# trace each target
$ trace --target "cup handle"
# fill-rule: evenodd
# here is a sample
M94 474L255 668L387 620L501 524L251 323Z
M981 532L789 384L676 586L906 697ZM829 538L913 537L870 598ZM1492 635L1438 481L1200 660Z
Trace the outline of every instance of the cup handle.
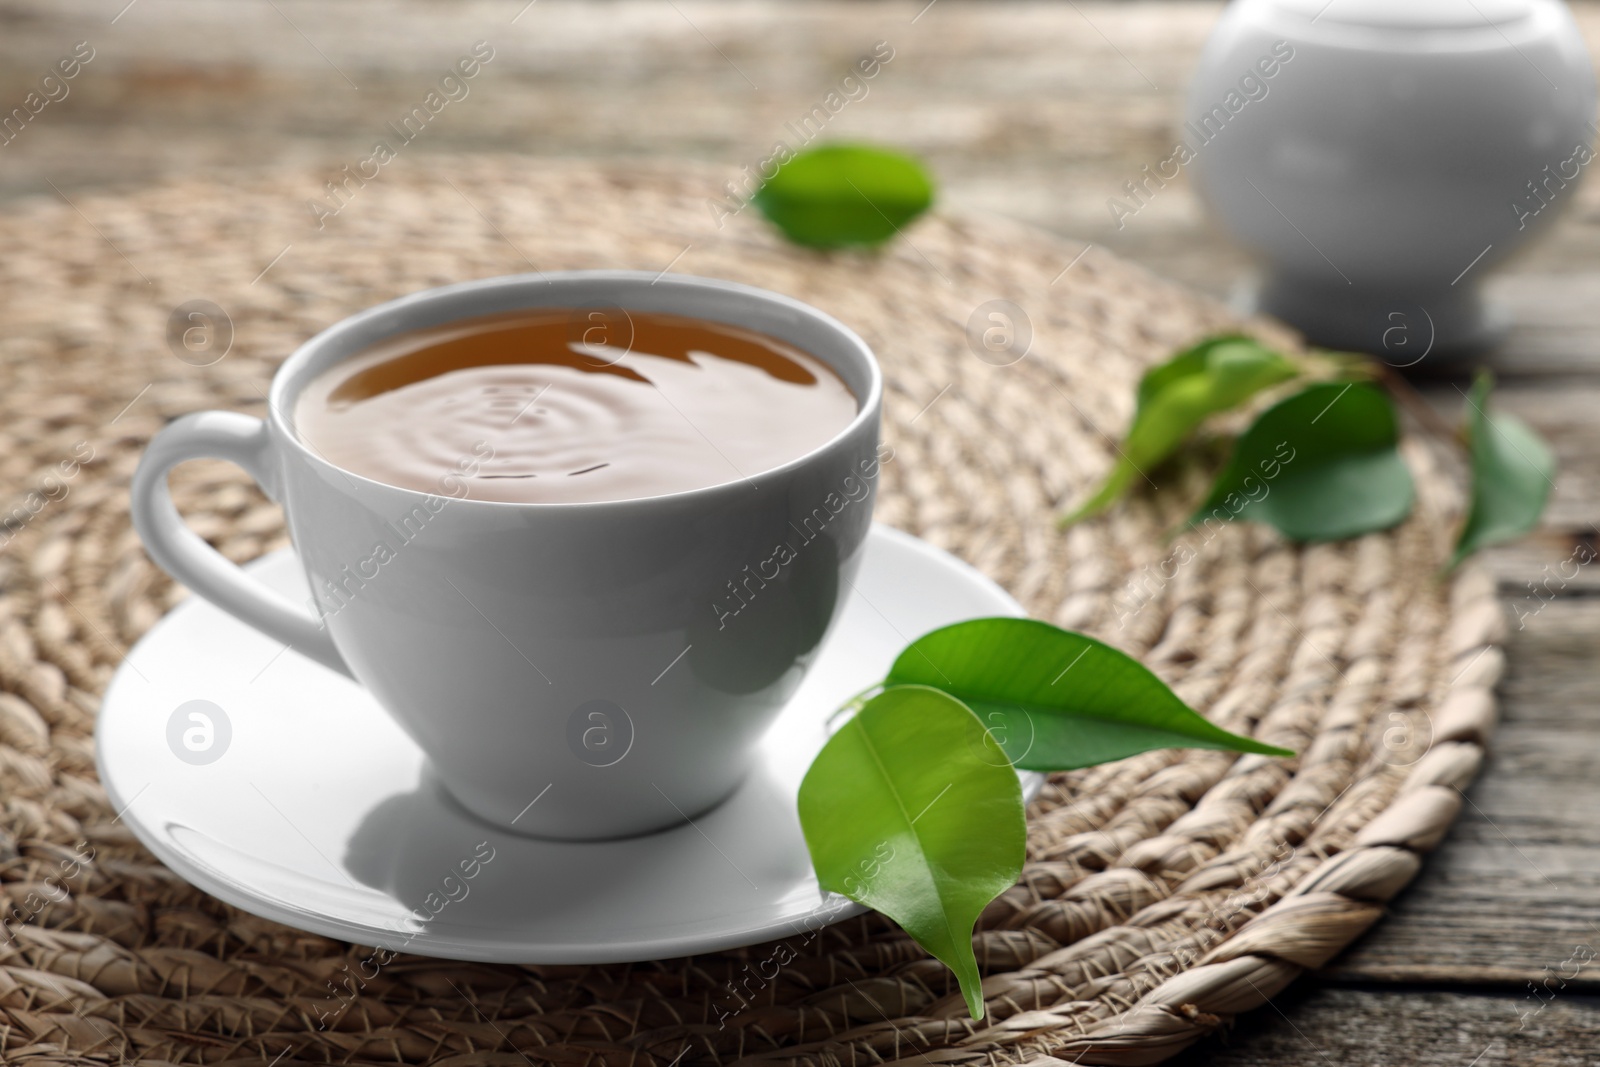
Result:
M349 670L324 625L253 580L185 525L172 500L166 478L171 467L195 458L216 458L239 465L274 499L278 498L277 469L267 425L259 419L233 412L212 411L186 415L163 428L147 446L130 485L132 521L150 557L166 572L218 607L321 664L349 676Z

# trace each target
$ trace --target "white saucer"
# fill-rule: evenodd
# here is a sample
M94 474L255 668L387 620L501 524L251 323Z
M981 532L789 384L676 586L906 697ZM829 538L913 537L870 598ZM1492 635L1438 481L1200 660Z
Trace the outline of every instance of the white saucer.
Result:
M418 748L357 684L301 657L195 597L179 606L139 641L113 680L98 715L97 756L101 780L120 815L159 859L196 886L255 915L359 944L456 959L513 963L599 963L667 958L779 939L862 912L861 906L819 890L799 826L795 802L799 782L827 735L827 718L847 699L882 676L906 642L937 626L977 616L1024 614L1017 602L977 571L912 536L876 525L856 586L809 676L763 742L754 772L727 802L690 824L644 837L599 843L551 842L524 837L478 822L435 787ZM285 550L259 560L248 570L298 604L308 598L295 556ZM200 723L179 708L197 699L214 705L210 749ZM1043 777L1025 774L1025 796L1036 794ZM199 729L190 741L204 751L196 756L180 740L186 729Z

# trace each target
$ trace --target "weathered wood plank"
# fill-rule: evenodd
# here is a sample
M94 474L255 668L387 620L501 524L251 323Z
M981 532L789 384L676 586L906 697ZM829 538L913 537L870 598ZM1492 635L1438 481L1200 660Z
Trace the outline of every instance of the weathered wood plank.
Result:
M1506 344L1488 358L1487 362L1500 376L1558 375L1562 376L1593 375L1600 367L1600 284L1600 274L1588 268L1596 262L1593 249L1570 249L1572 271L1567 273L1517 272L1494 279L1487 288L1490 299L1499 302L1515 316L1515 327ZM1578 228L1589 225L1587 219L1567 219ZM1594 215L1593 207L1586 205L1585 216Z
M1292 1064L1328 1067L1504 1067L1592 1067L1600 1041L1600 1000L1562 991L1547 1001L1445 992L1376 991L1326 988L1305 982L1241 1019L1230 1033L1208 1039L1168 1063L1173 1067L1281 1067Z

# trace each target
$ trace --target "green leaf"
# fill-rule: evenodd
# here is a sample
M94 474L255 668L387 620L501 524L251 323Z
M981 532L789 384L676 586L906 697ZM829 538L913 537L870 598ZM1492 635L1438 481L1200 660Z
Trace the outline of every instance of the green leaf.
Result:
M1044 771L1080 768L1163 747L1207 748L1289 757L1294 753L1222 730L1191 709L1147 668L1127 655L1089 637L1036 620L998 617L967 621L936 630L914 641L893 664L885 685L931 685L968 704L1018 768Z
M1009 762L968 707L937 690L910 686L889 690L872 699L831 738L810 767L799 789L799 815L820 885L877 910L898 922L916 941L955 972L973 1019L983 1017L981 981L972 945L973 928L982 909L1020 877L1025 851L1025 826L1019 781Z
M1472 468L1472 503L1449 565L1452 569L1470 554L1487 545L1517 538L1536 526L1552 487L1556 466L1550 450L1531 428L1514 416L1502 412L1491 417L1486 411L1493 380L1487 372L1480 372L1475 380L1467 412L1468 437Z
M1135 479L1165 461L1208 416L1236 407L1262 390L1291 379L1301 372L1288 358L1245 336L1227 335L1207 339L1145 373L1138 388L1136 413L1114 467L1094 495L1060 521L1063 528L1103 511L1126 491Z
M802 152L786 162L760 188L753 199L765 216L796 244L822 249L882 244L932 204L934 188L931 178L915 158L896 152L861 144L830 144Z
M1190 519L1189 526L1241 518L1270 524L1295 541L1332 541L1392 527L1409 515L1414 499L1414 484L1398 449L1398 424L1390 397L1380 388L1360 382L1318 382L1268 408L1237 441L1233 454L1204 503Z

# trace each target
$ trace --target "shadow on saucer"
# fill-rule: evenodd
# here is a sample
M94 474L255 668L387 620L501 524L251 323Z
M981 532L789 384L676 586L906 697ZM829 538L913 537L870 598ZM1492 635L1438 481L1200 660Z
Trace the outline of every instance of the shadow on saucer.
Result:
M453 957L452 942L504 944L507 962L536 962L510 958L516 943L536 944L548 963L592 952L595 941L642 947L668 933L683 934L685 903L733 893L736 903L752 907L764 899L754 886L792 883L810 869L790 796L764 775L752 775L727 802L690 823L631 838L586 843L532 838L489 824L469 814L426 769L416 789L389 797L370 810L351 836L341 863L352 878L385 894L394 902L392 911L373 920L394 932L379 948ZM469 954L481 959L482 947L473 947Z

